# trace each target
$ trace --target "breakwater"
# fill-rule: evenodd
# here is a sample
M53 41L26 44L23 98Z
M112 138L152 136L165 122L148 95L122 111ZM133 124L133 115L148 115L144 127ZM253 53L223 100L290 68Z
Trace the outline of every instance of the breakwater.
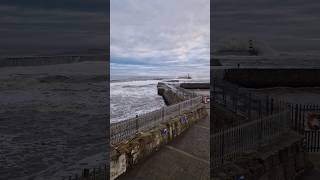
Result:
M170 105L178 103L183 101L184 99L184 97L180 96L176 93L168 86L165 83L159 82L157 86L158 91L158 95L162 96L164 100L166 105Z
M208 83L181 83L180 86L181 88L190 89L210 89L210 84Z

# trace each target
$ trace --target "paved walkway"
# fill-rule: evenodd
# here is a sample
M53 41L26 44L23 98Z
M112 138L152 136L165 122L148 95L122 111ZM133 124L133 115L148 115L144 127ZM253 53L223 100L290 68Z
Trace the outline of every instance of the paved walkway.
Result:
M320 153L309 153L308 155L313 167L307 167L307 169L303 175L302 177L298 178L298 180L319 180L320 178Z
M206 107L209 114L206 118L193 125L185 132L172 142L164 146L158 151L142 162L138 163L133 169L127 170L129 171L117 179L122 180L190 180L208 180L210 168L209 162L210 156L210 114L209 103Z

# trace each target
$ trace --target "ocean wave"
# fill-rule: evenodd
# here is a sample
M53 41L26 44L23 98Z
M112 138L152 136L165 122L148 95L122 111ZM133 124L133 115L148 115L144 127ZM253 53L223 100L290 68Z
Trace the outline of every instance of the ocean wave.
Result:
M162 97L157 94L157 84L160 80L147 80L143 81L133 81L119 82L111 83L110 92L110 101L111 119L111 123L121 121L131 117L158 109L165 105Z

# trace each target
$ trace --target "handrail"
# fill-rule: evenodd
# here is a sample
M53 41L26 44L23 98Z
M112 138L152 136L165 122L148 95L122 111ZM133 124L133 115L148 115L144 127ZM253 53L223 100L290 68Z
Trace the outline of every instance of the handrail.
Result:
M111 124L110 131L110 140L111 144L115 144L123 140L134 136L138 132L147 130L167 121L172 117L176 116L181 115L183 111L189 110L199 105L202 101L202 97L199 96L170 106L163 107L160 109L140 115L134 118L130 118L126 120L119 122Z

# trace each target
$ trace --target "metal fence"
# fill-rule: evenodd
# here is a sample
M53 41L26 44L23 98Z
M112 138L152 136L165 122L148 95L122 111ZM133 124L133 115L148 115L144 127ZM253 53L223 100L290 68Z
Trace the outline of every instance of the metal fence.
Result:
M289 127L288 122L290 118L290 111L285 111L270 116L259 119L231 128L225 130L221 130L211 136L211 152L212 156L211 162L213 168L218 168L228 161L236 160L242 153L249 152L269 143L275 138L288 131Z
M305 142L304 146L305 144L305 149L309 152L319 152L320 150L320 131L316 130L317 131L313 130L306 130L308 131L304 131L305 139L304 144Z
M246 121L238 123L234 123L234 125L238 125L242 123L250 122L252 120L260 119L264 119L274 115L280 114L285 111L289 113L289 120L287 123L290 128L303 135L304 135L305 147L308 152L320 152L320 134L319 130L308 129L308 118L307 120L308 113L320 113L320 106L316 104L296 104L288 103L282 100L276 99L270 96L266 96L256 95L252 93L246 89L237 87L237 86L231 84L220 82L216 80L213 87L213 100L218 103L222 105L228 109L247 118ZM241 137L243 135L237 134ZM216 132L216 130L212 132Z
M160 109L140 115L136 117L123 121L111 124L110 131L110 140L111 144L115 144L121 141L122 140L132 137L138 132L150 129L168 120L172 117L180 115L183 111L191 109L199 105L202 101L202 97L199 96L182 102L180 103L169 106L163 107Z
M320 106L315 104L291 104L289 105L291 113L291 125L294 130L302 133L305 131L306 127L306 123L307 119L306 118L306 114L309 112L313 112L320 113Z
M80 175L77 174L72 176L64 177L60 178L63 180L108 180L109 178L109 169L106 165L96 168L88 169L86 168L82 170L82 174Z
M318 130L309 129L307 121L308 121L307 113L311 112L314 113L320 113L320 106L315 104L303 104L305 105L299 104L292 104L290 105L291 119L291 128L297 132L305 136L304 137L305 147L306 151L311 152L320 152L320 131Z
M222 105L229 110L233 112L242 116L247 117L245 122L269 116L273 114L276 114L283 111L287 108L289 104L281 100L276 99L270 96L266 96L258 95L234 85L226 83L216 83L213 90L213 100L218 103ZM234 124L242 123L240 122L235 122Z
M227 129L216 129L211 137L211 151L213 155L211 160L213 168L219 168L226 162L235 160L244 153L252 151L271 142L276 137L278 137L289 130L293 117L293 115L290 109L290 104L278 99L276 99L270 96L264 96L252 93L246 89L224 82L215 81L213 88L213 101L221 105L230 111L245 117L243 120L234 119L235 122Z

